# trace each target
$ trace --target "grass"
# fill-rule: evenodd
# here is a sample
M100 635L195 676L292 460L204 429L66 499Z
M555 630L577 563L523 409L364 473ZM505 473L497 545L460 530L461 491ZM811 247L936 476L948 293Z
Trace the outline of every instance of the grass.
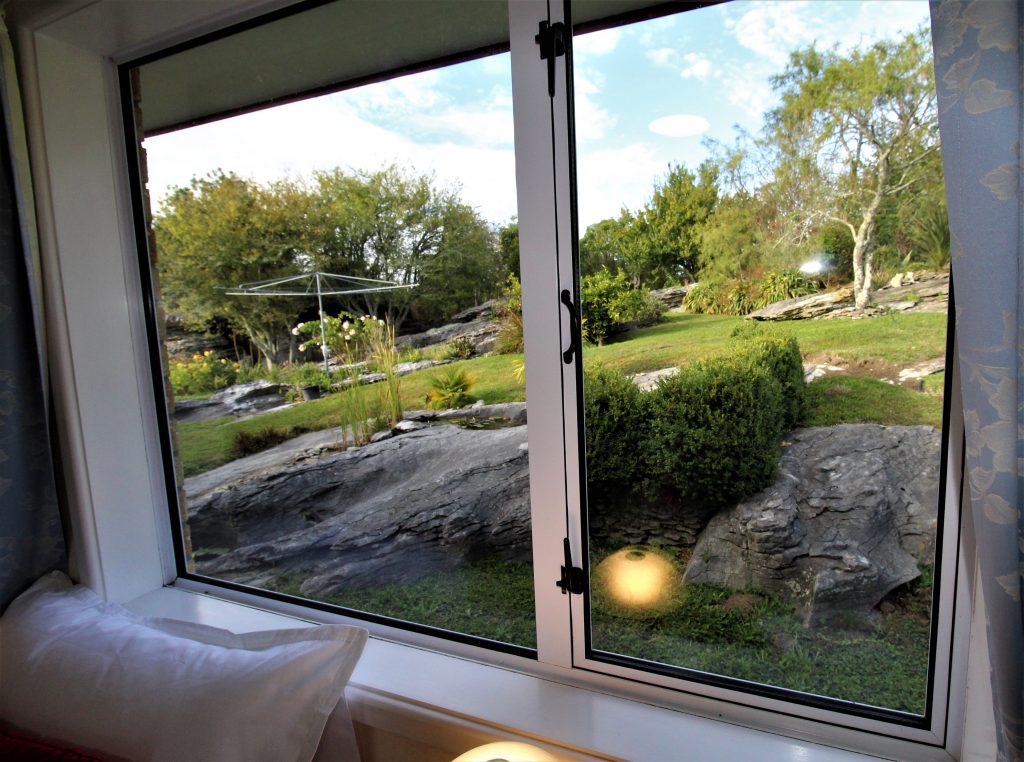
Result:
M857 635L805 629L789 604L780 597L756 593L757 603L748 611L730 610L722 605L734 592L705 584L687 587L680 607L657 619L637 620L609 614L597 601L592 612L592 644L596 650L822 695L919 714L924 712L928 654L928 624L925 618L910 610L889 615L875 632ZM403 584L389 584L343 591L324 597L325 601L358 610L526 647L536 647L532 565L489 560ZM272 579L266 588L299 596L303 572L291 572ZM916 593L929 595L930 587Z
M382 585L348 590L325 596L322 600L349 608L535 649L536 645L532 565L489 560L452 571L434 574L411 583ZM268 589L294 595L301 595L300 586L306 575L300 572L292 572L273 579L266 585Z
M851 362L870 360L906 365L944 355L946 316L924 313L875 317L862 320L820 320L792 321L768 328L796 337L805 356L825 354ZM724 352L729 347L731 331L746 321L737 317L669 313L661 324L633 331L606 346L586 348L586 365L597 363L631 374L675 366ZM208 470L233 460L236 432L275 428L313 431L340 426L342 400L336 394L244 421L228 419L176 424L179 454L186 477ZM941 421L941 402L902 388L844 376L841 382L830 377L811 385L812 411L806 425L828 425L839 422L926 423L938 426ZM516 379L516 363L522 361L522 355L510 354L474 358L450 364L451 372L465 371L476 378L471 397L489 403L525 400L525 387ZM401 405L405 410L426 408L435 371L428 369L401 378ZM361 390L375 399L378 392L372 385ZM837 384L850 389L847 395L833 391ZM936 382L927 380L926 391Z
M804 426L829 426L841 423L878 423L892 425L922 425L941 426L943 403L940 397L919 393L901 386L866 377L838 375L825 377L809 384L807 388L808 411L804 421Z

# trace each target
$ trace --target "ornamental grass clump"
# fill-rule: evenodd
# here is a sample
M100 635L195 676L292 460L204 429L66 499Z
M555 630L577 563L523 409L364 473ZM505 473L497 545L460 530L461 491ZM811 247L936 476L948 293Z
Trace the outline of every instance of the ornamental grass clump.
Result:
M469 393L472 389L476 380L475 376L463 369L450 368L439 376L432 377L430 381L431 389L427 399L427 408L440 410L459 408L473 401Z

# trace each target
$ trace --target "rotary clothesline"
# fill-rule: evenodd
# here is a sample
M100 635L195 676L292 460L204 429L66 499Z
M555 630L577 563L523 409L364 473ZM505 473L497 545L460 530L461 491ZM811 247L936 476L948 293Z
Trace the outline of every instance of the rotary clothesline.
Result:
M392 281L334 274L317 271L297 275L240 284L238 287L224 289L227 296L283 296L299 297L316 295L321 329L321 345L325 371L329 372L324 310L322 300L324 296L332 296L389 291L414 287L418 284L402 284ZM302 281L306 287L300 291Z

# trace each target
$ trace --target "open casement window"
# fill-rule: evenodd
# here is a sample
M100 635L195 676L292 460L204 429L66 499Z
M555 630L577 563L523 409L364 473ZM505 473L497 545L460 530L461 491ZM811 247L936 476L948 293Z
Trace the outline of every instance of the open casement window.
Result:
M141 232L150 223L150 339L159 399L169 400L162 433L179 583L360 620L383 635L508 664L698 712L770 727L851 747L946 759L959 529L957 423L946 365L949 243L935 201L943 196L923 3L900 4L900 19L830 38L855 19L835 4L439 1L311 3L122 67L129 133L139 135L137 213ZM893 80L910 71L915 96L872 111L850 82L876 81L872 66ZM846 284L867 260L875 268L866 306ZM198 331L227 342L183 347L178 338ZM748 131L747 142L711 123L737 121ZM320 399L299 401L300 387L319 387ZM826 100L818 77L827 78L840 106ZM849 126L881 119L859 135Z

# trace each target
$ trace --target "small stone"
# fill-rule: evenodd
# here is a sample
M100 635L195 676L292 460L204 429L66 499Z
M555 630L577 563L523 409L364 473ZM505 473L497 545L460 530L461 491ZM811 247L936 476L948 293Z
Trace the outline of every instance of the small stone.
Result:
M396 433L406 433L423 429L427 427L427 424L418 421L410 420L401 420L392 427L391 432Z
M390 430L383 430L385 431L380 431L373 434L370 439L370 443L374 443L388 439L394 436L394 433Z
M898 609L895 605L889 601L882 601L879 605L879 611L883 614L888 615L893 613Z
M771 639L772 647L776 650L782 652L788 652L792 650L796 643L795 638L789 633L780 632L774 634Z

